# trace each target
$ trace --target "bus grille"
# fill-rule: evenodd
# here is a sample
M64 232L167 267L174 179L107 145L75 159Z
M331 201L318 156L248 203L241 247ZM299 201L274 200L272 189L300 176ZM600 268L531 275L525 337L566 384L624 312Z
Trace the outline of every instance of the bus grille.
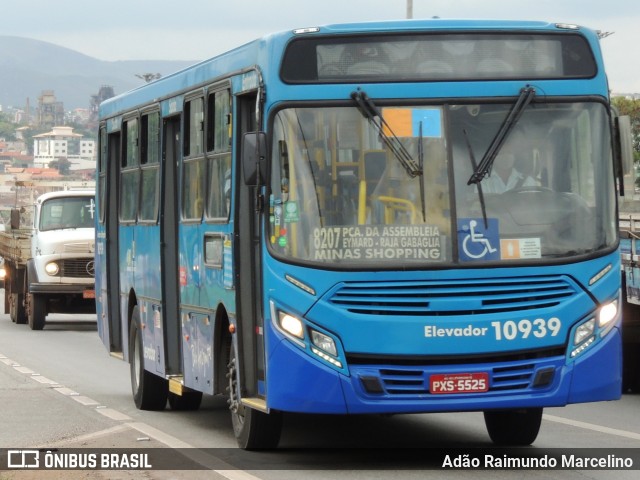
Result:
M419 369L414 370L400 369L380 369L380 379L387 394L395 395L400 394L429 394L429 379L423 370ZM489 372L490 376L490 391L509 391L525 389L528 388L532 381L535 368L535 364L523 364L521 365L513 365L508 367L494 368Z
M379 383L381 390L369 393L397 396L429 395L429 381L431 373L438 373L448 369L440 367L434 372L433 367L425 366L398 365L373 368L368 366L363 374L358 373L359 368L355 367L356 376L361 378L366 391L367 382L363 379L370 379L372 373L376 370ZM485 368L479 367L480 371L486 371L489 375L489 391L495 393L520 391L532 388L536 377L536 372L543 370L553 370L561 367L564 358L561 354L550 357L497 364ZM461 366L451 366L450 371L461 371ZM479 370L468 365L467 369L476 371Z
M576 293L576 289L566 278L559 276L546 277L508 278L476 280L424 281L366 283L346 283L332 295L329 301L335 306L355 314L371 315L416 316L429 316L466 315L515 311L553 307Z
M95 274L94 269L94 260L92 259L80 258L82 259L66 259L59 261L60 271L58 276L64 277L87 278L93 278Z

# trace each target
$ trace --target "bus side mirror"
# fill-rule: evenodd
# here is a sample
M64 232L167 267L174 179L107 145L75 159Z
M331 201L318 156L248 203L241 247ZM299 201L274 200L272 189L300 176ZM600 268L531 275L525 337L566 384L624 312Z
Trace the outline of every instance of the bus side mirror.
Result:
M630 116L621 116L617 118L620 143L620 152L622 169L623 175L628 175L632 173L633 169L633 161L632 138Z
M621 195L625 194L623 185L627 186L627 188L631 188L631 193L633 193L634 184L633 171L634 160L633 158L632 137L630 116L617 116L615 120L616 139L617 167L621 184Z
M248 132L243 135L242 144L242 150L241 154L244 180L245 184L254 186L263 184L265 180L266 166L266 152L267 148L266 141L266 136L264 132Z

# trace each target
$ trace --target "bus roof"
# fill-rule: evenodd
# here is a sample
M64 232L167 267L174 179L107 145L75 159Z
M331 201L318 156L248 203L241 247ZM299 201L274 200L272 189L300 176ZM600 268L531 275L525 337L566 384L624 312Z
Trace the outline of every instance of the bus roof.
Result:
M530 32L545 33L572 32L584 35L593 50L599 49L597 31L576 25L535 21L450 19L428 19L336 24L296 29L270 34L166 76L104 101L100 106L100 118L104 119L116 116L136 108L184 93L199 86L210 83L218 79L259 68L262 75L277 75L281 57L288 42L295 38L316 35L343 36L370 33L385 33L410 34L414 32L451 33L470 32Z

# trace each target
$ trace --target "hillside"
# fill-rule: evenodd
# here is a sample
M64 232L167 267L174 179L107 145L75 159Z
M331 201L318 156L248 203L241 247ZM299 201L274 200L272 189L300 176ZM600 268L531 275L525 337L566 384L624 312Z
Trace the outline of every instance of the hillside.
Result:
M28 97L32 107L37 106L38 98L43 90L53 90L57 100L63 102L65 110L77 108L89 108L91 95L97 94L100 87L104 85L113 86L116 95L145 83L135 74L154 73L166 75L190 65L198 61L155 61L151 60L110 62L96 59L66 48L42 41L18 37L0 35L0 105L5 108L11 106L23 108Z

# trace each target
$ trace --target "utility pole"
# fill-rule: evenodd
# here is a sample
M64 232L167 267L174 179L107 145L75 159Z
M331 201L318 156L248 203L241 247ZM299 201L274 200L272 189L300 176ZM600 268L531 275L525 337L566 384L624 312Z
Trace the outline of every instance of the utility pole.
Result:
M408 19L412 19L413 17L413 0L407 0L406 9L406 18Z

